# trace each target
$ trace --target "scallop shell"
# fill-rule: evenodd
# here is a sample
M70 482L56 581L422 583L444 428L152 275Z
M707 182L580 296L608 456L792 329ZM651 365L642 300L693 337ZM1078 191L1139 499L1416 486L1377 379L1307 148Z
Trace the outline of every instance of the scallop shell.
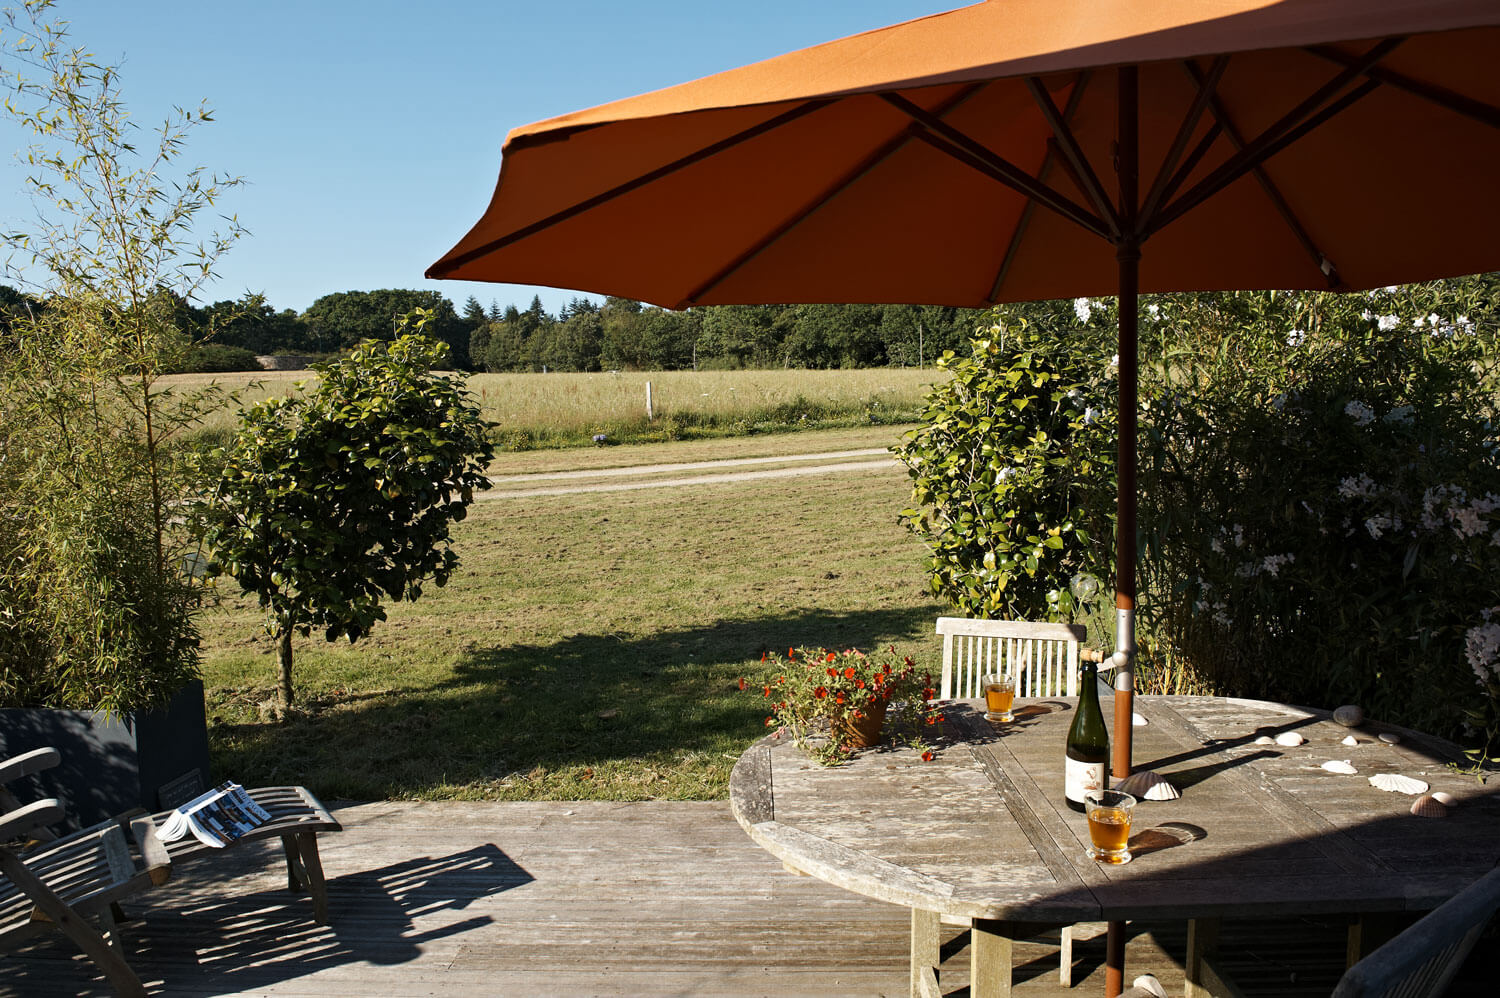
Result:
M1275 736L1275 743L1284 746L1298 746L1305 743L1306 739L1297 732L1283 732Z
M1254 744L1261 745L1267 745L1276 744L1275 740L1270 736L1264 735L1255 739Z
M1341 740L1341 744L1348 746L1355 746L1359 744L1359 740L1353 735L1350 735Z
M1453 807L1457 805L1457 800L1451 795L1442 791L1437 791L1430 795L1433 799L1448 807Z
M1172 783L1156 772L1147 770L1134 773L1115 784L1113 788L1141 799L1157 801L1180 799L1181 793Z
M1446 817L1448 808L1439 801L1428 795L1417 796L1412 804L1410 810L1413 815L1425 817Z
M1401 740L1400 736L1393 732L1382 732L1377 736L1381 741L1392 745L1399 744Z
M1138 713L1132 713L1132 726L1147 726L1149 723L1145 717Z
M1334 710L1332 716L1337 723L1347 727L1356 727L1364 721L1364 711L1360 706L1351 704L1342 706Z
M1357 773L1357 769L1347 760L1335 760L1322 763L1321 768L1329 772L1345 775L1353 775Z
M1416 795L1425 793L1430 787L1426 782L1399 774L1389 773L1380 773L1369 777L1369 784L1383 791L1403 793L1409 795Z

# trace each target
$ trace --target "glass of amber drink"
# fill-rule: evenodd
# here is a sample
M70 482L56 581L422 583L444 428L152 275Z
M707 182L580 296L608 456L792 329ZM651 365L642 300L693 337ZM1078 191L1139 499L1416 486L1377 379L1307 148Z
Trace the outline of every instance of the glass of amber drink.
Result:
M1137 800L1128 794L1113 790L1090 790L1083 795L1091 845L1088 851L1089 857L1102 863L1114 865L1128 863L1132 858L1128 848L1132 812Z
M982 676L982 686L984 693L986 711L985 720L1008 722L1013 720L1012 708L1016 689L1015 678L996 674Z

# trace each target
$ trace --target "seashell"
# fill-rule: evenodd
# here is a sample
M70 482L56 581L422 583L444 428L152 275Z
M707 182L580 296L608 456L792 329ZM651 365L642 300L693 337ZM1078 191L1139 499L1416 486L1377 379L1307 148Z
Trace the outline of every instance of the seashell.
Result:
M1369 783L1373 786L1384 791L1401 793L1411 795L1424 794L1430 788L1426 782L1399 774L1387 773L1380 773L1369 777Z
M1346 775L1353 775L1357 773L1357 769L1347 760L1335 760L1322 763L1321 768L1328 772Z
M1306 739L1298 733L1288 731L1276 735L1274 740L1276 744L1284 746L1298 746L1305 743Z
M1377 736L1382 742L1393 745L1401 743L1401 739L1399 735L1393 732L1382 732Z
M1145 717L1138 713L1132 713L1132 726L1145 726L1149 724L1148 720Z
M1254 744L1261 745L1267 745L1276 744L1275 739L1267 735L1263 735L1255 739Z
M1353 735L1350 735L1341 740L1341 744L1348 746L1355 746L1359 744L1359 740Z
M1159 801L1178 799L1181 795L1180 791L1164 777L1153 771L1146 770L1134 773L1115 784L1113 788L1141 799Z
M1425 817L1447 817L1447 807L1432 797L1427 795L1417 796L1411 805L1410 812L1414 815Z
M1442 791L1437 791L1430 795L1433 799L1447 807L1452 807L1457 806L1457 800L1452 795Z
M1132 983L1132 987L1156 998L1168 998L1166 990L1157 978L1152 975L1148 974L1137 977Z
M1356 727L1364 721L1364 710L1357 705L1344 705L1334 710L1332 716L1337 723L1347 727Z

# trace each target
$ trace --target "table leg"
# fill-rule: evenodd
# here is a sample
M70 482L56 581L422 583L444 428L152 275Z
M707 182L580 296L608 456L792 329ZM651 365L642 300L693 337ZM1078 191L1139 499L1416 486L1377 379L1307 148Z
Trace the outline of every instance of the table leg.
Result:
M940 915L936 912L913 908L911 923L910 992L912 998L941 998L937 977L937 967L940 962Z
M1346 968L1351 967L1396 935L1396 917L1393 912L1361 913L1350 926L1347 937Z
M1220 926L1219 918L1209 919L1190 919L1188 923L1186 964L1184 998L1213 998L1206 985L1203 959L1217 944Z
M971 930L970 951L971 959L969 995L973 998L1008 998L1011 994L1012 949L1013 927L1009 922L975 918Z

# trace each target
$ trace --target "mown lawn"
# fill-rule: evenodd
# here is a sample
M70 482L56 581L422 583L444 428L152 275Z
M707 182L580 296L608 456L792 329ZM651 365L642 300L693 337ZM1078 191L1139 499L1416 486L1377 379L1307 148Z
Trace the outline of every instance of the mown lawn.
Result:
M888 469L829 476L598 494L479 501L454 535L464 568L445 589L430 588L417 604L390 606L390 618L360 643L329 645L316 636L296 641L296 684L306 714L280 723L262 720L259 705L271 697L275 661L258 612L248 601L230 598L205 617L206 676L215 772L250 784L303 783L330 798L709 799L724 796L732 762L764 729L765 712L752 694L739 691L737 677L759 675L762 651L802 644L872 647L889 643L936 666L939 646L931 631L939 608L924 589L921 546L895 520L909 487L903 470L893 461ZM673 445L665 445L659 460L678 461Z

